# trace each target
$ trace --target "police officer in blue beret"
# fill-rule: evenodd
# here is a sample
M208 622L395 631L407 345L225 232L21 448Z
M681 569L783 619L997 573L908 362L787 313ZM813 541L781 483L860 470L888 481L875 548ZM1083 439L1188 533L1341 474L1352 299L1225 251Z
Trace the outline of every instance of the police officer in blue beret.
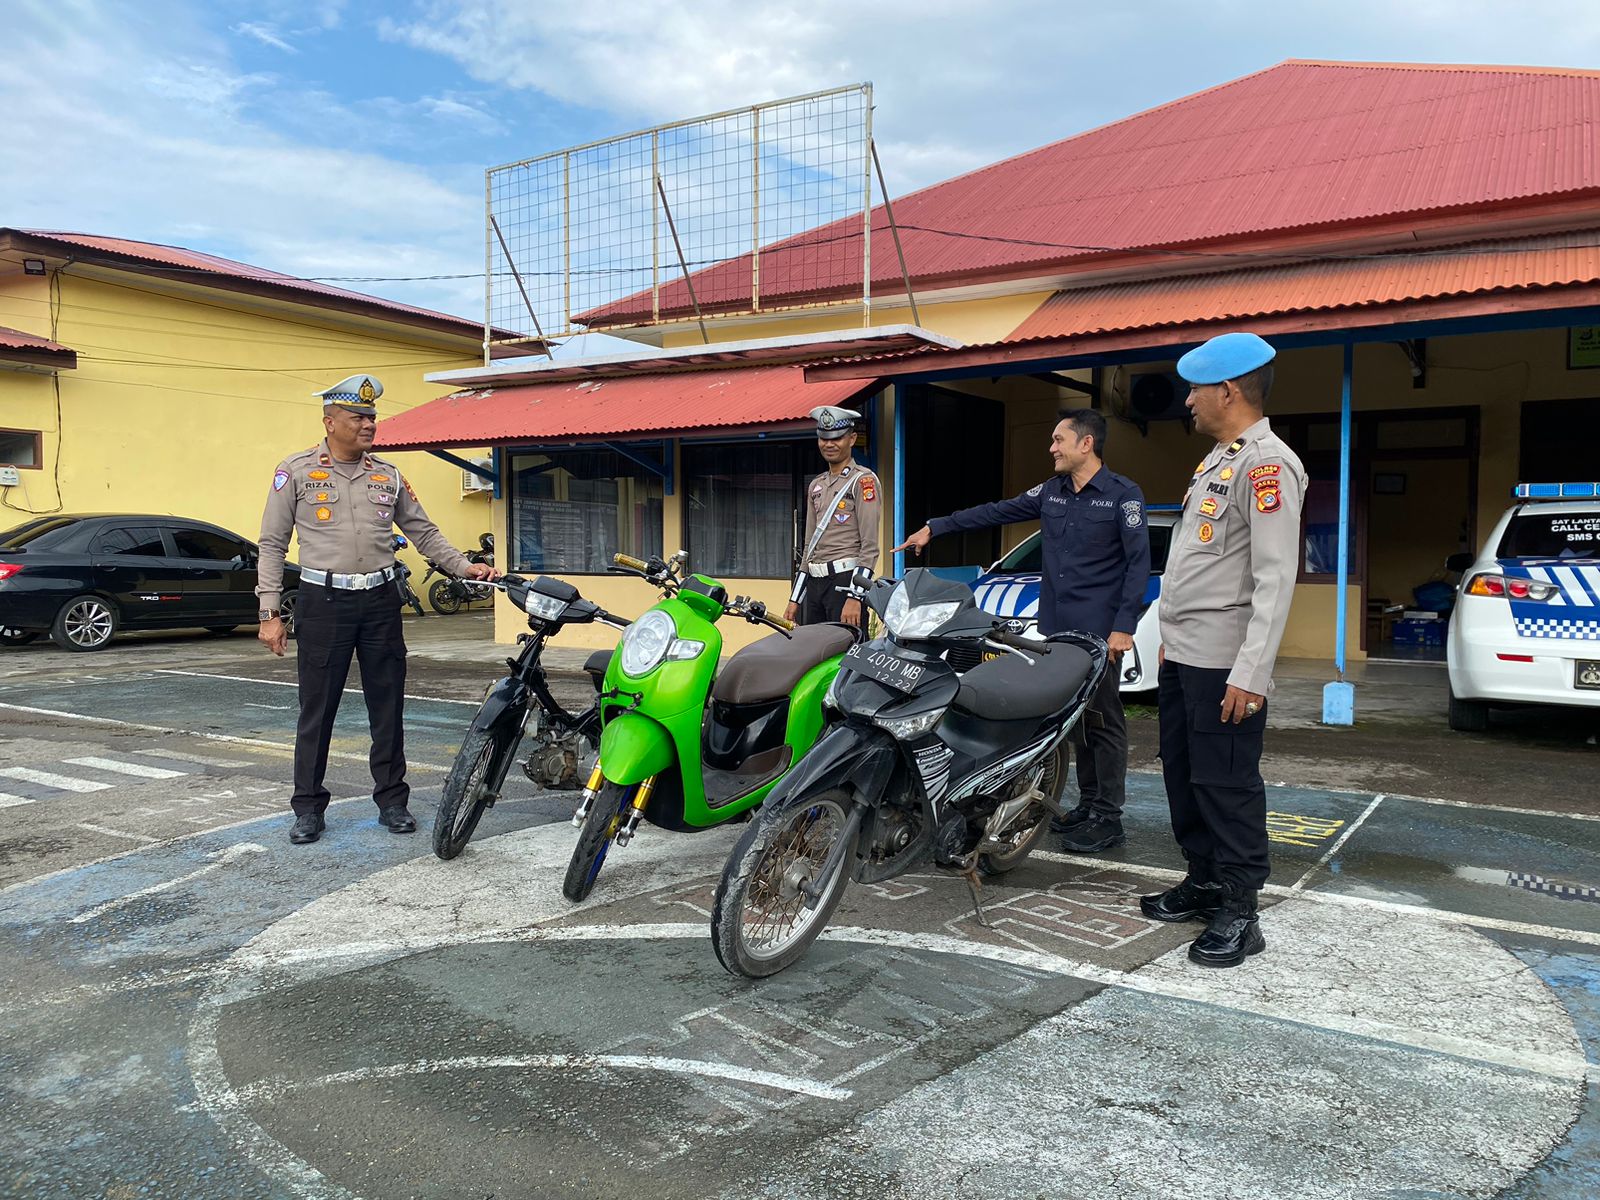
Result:
M1056 472L1051 479L1014 498L973 507L930 521L894 551L911 548L919 554L934 535L1039 519L1042 531L1043 565L1038 627L1043 634L1079 629L1105 638L1115 660L1130 649L1149 579L1150 551L1143 493L1133 481L1109 470L1102 462L1108 426L1103 415L1094 409L1065 412L1053 432L1050 450ZM1125 842L1122 822L1128 747L1126 721L1119 689L1121 671L1108 669L1080 727L1085 743L1078 752L1079 804L1057 827L1066 848L1082 853L1096 853Z
M1254 333L1229 333L1214 338L1180 358L1177 371L1191 386L1188 401L1196 429L1216 442L1196 469L1184 498L1182 521L1173 534L1159 608L1163 644L1159 677L1160 753L1174 834L1187 861L1187 875L1175 888L1140 899L1145 915L1163 921L1206 920L1206 929L1189 948L1190 960L1204 966L1233 967L1265 948L1257 916L1257 897L1270 872L1264 784L1259 769L1273 668L1294 591L1300 552L1300 519L1307 475L1295 453L1274 434L1262 410L1272 385L1274 349Z

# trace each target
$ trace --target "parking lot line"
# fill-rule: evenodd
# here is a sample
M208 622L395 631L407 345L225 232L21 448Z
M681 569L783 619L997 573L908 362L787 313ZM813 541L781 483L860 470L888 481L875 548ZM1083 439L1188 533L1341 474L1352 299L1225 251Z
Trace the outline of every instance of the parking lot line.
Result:
M158 669L154 673L269 685L268 686L298 688L298 683L294 681L275 680L244 677L219 673L174 669ZM403 698L410 700L478 707L481 702L406 693ZM362 694L360 688L344 688L344 694Z
M80 793L91 793L110 789L113 785L104 782L80 779L25 767L0 768L0 775L25 782L33 783L58 790Z
M84 756L63 760L68 765L81 766L143 778L158 780L174 779L185 776L188 772L149 766L96 756Z
M1380 805L1385 798L1385 794L1379 793L1367 807L1343 832L1314 865L1307 869L1303 875L1290 887L1290 891L1300 892L1314 873L1329 863L1339 850Z
M237 759L224 759L165 749L139 749L132 752L139 755L183 762L217 768L235 768L255 765L251 760Z
M10 807L28 804L35 801L30 798L21 797L8 793L0 793L0 808Z

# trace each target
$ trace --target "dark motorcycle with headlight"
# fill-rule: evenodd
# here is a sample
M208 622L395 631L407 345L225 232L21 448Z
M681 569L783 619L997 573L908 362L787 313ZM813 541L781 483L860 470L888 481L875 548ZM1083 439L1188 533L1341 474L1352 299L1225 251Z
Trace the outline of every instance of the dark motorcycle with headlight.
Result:
M835 721L774 792L734 848L715 894L711 929L716 955L730 972L751 977L769 976L796 962L825 927L849 880L883 882L929 862L964 874L976 895L979 875L999 876L1021 865L1059 812L1067 758L1064 745L1108 666L1108 647L1095 635L1069 631L1041 641L1017 636L975 605L970 588L915 568L902 581L857 579L852 590L881 618L884 635L849 649L824 703ZM960 674L945 659L955 649L998 655Z
M519 635L519 656L506 659L509 674L490 685L446 779L433 830L433 849L440 859L453 859L466 847L483 814L498 798L509 768L525 738L531 739L521 767L533 784L552 789L580 788L598 751L600 728L598 694L613 651L603 649L590 655L583 668L594 684L597 700L581 713L570 713L551 695L541 660L547 640L565 626L598 622L625 630L629 623L583 598L571 584L547 577L527 578L509 575L484 586L501 589L527 616L531 632Z

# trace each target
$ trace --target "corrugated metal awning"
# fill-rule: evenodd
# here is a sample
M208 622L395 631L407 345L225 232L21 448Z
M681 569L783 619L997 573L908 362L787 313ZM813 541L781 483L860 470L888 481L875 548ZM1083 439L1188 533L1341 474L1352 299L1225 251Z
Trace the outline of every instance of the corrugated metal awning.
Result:
M803 364L576 379L459 391L379 422L376 447L388 450L432 449L683 435L766 428L802 420L815 406L843 404L877 387L874 381L855 380L827 383L806 383Z

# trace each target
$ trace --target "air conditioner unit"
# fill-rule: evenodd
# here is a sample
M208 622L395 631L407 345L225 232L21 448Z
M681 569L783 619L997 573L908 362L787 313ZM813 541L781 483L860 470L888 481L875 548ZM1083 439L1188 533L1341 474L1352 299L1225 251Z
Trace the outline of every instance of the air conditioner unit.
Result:
M1190 416L1186 402L1189 390L1188 384L1175 374L1163 371L1153 371L1131 375L1127 395L1127 414L1132 420L1142 423L1171 420L1187 420Z
M493 492L495 486L493 482L471 471L463 469L461 473L462 477L461 488L463 494L483 492ZM493 464L493 459L489 457L476 457L469 460L476 465L492 470Z

